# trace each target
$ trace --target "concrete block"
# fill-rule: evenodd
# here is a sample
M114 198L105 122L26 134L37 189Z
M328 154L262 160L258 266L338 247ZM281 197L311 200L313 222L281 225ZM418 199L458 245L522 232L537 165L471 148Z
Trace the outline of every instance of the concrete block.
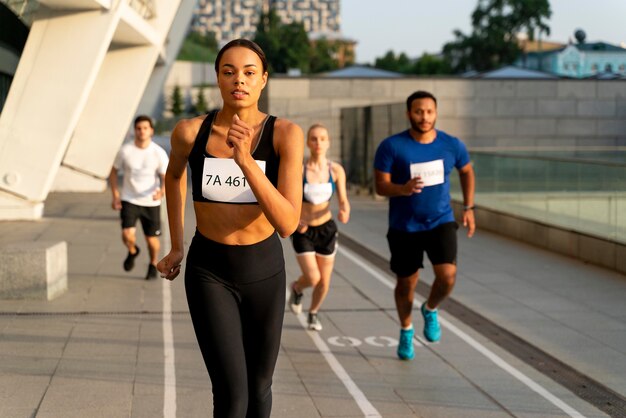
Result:
M516 123L515 119L507 118L500 119L490 118L486 118L480 120L476 128L476 132L478 136L497 136L514 136L516 129Z
M536 114L536 105L535 100L529 99L518 99L498 99L496 103L496 114L499 116L532 116Z
M559 81L557 85L558 86L557 97L562 98L572 98L570 97L585 99L589 99L597 97L597 81Z
M477 80L476 84L475 93L476 97L485 98L494 98L515 97L516 93L516 81L501 81L481 80Z
M577 113L579 116L592 117L614 117L616 114L616 105L615 101L611 100L582 100L578 102L577 109Z
M624 274L626 274L626 245L618 243L616 243L616 270Z
M557 134L560 136L595 136L596 132L596 121L592 119L588 120L574 119L562 119L557 122Z
M460 99L456 101L456 114L460 117L487 117L495 114L496 104L495 99Z
M558 82L545 80L535 80L533 81L518 81L516 87L516 96L520 98L556 98L558 93Z
M575 116L577 113L577 104L575 100L571 99L563 100L543 99L539 99L537 105L537 114L540 116Z
M626 117L626 100L618 100L616 103L616 115L619 117Z
M548 241L547 245L549 249L558 253L572 257L578 257L579 250L578 247L578 240L579 234L571 231L555 228L548 228Z
M626 120L622 119L609 119L611 120L600 121L598 124L598 134L602 136L602 135L613 136L611 135L617 136L622 135L626 133Z
M544 225L531 220L520 220L520 239L532 245L545 248L548 244L548 232L549 228Z
M65 241L56 242L42 241L15 243L0 247L0 298L7 299L23 299L30 298L51 300L67 291L67 245Z
M556 119L546 119L529 118L525 119L518 119L517 124L517 133L523 137L527 136L536 137L541 137L555 135L556 133L556 128L557 124Z
M440 118L437 123L437 127L442 130L453 136L455 136L464 141L467 138L471 136L475 136L476 128L476 119L470 118L465 119L459 118Z
M358 98L364 97L368 98L370 97L389 98L393 98L393 81L386 79L375 79L371 80L365 79L354 79L351 83L352 92L351 97Z
M392 96L397 99L405 102L407 97L414 92L420 90L428 91L434 94L434 83L432 79L414 78L408 78L404 79L394 79L392 86ZM439 97L437 97L437 98L439 102Z
M626 98L626 82L623 80L602 80L598 82L597 90L599 98Z
M434 80L434 91L431 91L437 99L450 98L470 98L475 96L475 84L470 80L462 80L447 79L443 80Z
M343 79L310 79L309 98L353 98L351 83L347 80Z
M271 93L272 98L300 98L305 99L309 97L310 91L310 79L304 78L270 78L267 87Z
M604 266L613 269L616 267L616 243L590 236L580 235L579 240L579 257L584 260L594 264Z

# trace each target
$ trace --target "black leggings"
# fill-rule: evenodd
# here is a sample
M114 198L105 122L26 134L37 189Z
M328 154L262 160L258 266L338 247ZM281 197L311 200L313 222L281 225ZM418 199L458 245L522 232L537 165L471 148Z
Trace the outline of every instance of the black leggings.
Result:
M282 245L276 233L255 245L229 246L212 241L196 232L191 244L187 258L185 284L190 313L198 342L212 383L214 417L251 418L270 416L272 403L272 378L279 350L285 304L285 275Z

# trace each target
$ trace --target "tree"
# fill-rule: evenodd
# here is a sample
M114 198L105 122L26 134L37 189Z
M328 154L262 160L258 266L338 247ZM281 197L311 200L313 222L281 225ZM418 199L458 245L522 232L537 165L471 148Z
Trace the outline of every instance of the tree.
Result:
M203 34L193 31L191 31L185 39L182 45L177 59L183 61L206 62L212 62L217 54L218 44L215 35L215 33L210 31Z
M405 53L403 52L396 56L393 50L389 50L384 56L380 58L376 58L374 66L376 68L402 73L408 74L412 72L412 65L411 61Z
M184 110L184 101L180 87L176 84L172 92L171 103L171 110L174 116L179 116L183 114Z
M257 24L255 36L253 40L256 43L262 48L268 61L269 68L271 72L281 72L282 60L280 56L281 52L280 25L282 25L280 18L274 10L270 9L268 13L262 13Z
M265 52L269 65L271 71L279 73L285 73L290 69L299 69L303 72L308 72L309 68L309 58L310 46L308 38L302 22L294 22L287 24L283 24L275 11L271 8L268 13L262 14L257 25L254 40Z
M417 60L416 60L412 68L412 73L415 74L427 75L446 74L451 74L452 70L449 62L443 58L425 53Z
M542 33L550 34L550 30L546 21L551 15L549 0L479 0L477 6L472 15L472 33L468 35L463 34L460 30L454 30L456 40L446 44L443 49L445 59L450 62L454 72L462 72L470 70L486 71L514 62L521 52L517 38L518 33L525 32L531 40Z
M198 90L196 100L194 107L195 113L199 115L204 114L206 113L208 109L208 105L204 94L204 90L201 86Z
M307 33L302 22L294 22L282 25L280 29L281 47L281 55L283 58L283 64L286 72L291 69L299 69L304 73L309 73L310 53L310 45Z
M310 73L316 73L325 72L334 70L338 68L339 64L336 58L338 52L339 46L338 44L329 42L326 38L322 37L313 43L311 48L310 65Z

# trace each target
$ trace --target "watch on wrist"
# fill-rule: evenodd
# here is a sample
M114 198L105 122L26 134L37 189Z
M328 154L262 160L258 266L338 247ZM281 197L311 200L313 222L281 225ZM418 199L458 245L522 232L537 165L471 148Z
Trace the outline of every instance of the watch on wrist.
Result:
M464 205L463 210L466 211L474 210L475 206L471 205L473 206L465 206Z

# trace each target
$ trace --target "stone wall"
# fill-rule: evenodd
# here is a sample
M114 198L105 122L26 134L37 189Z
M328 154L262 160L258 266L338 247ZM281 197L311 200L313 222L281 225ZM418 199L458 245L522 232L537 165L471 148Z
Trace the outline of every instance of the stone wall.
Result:
M407 127L403 104L409 94L416 90L430 90L438 99L438 127L462 139L470 147L521 147L626 146L626 80L504 80L432 78L373 79L313 78L292 78L275 76L271 77L267 89L269 112L300 124L305 132L310 123L321 122L328 126L332 138L331 157L341 157L341 109L386 104L400 104L386 109L372 108L372 139L376 141ZM344 140L360 141L361 138L344 138Z

